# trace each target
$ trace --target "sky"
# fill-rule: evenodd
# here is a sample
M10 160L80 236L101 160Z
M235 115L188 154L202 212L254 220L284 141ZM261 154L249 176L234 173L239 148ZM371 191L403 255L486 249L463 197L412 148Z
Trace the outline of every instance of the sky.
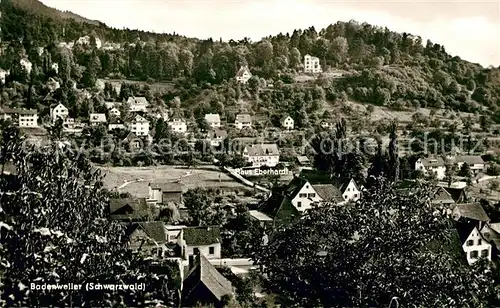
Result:
M98 20L112 27L136 29L148 31L172 33L203 39L208 38L227 40L231 39L238 40L248 36L255 42L266 36L287 32L292 33L294 29L307 28L314 26L317 31L335 22L354 20L388 28L398 32L406 32L421 36L424 42L428 39L444 46L448 53L469 61L479 63L486 67L490 65L500 66L500 0L480 1L471 0L467 1L454 0L442 1L405 1L401 0L385 1L281 0L41 0L44 4L62 10L68 10L90 19Z

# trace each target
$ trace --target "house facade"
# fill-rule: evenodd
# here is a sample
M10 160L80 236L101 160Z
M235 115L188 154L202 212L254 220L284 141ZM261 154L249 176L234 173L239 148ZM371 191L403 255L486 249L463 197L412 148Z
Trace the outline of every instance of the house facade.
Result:
M256 145L251 145L244 148L242 156L254 167L260 167L265 166L272 167L276 166L279 162L279 158L280 156L278 148L276 144L254 144Z
M481 172L485 172L486 168L486 165L484 161L481 156L477 155L462 155L454 157L450 159L456 163L458 168L462 168L463 164L466 163L468 164L473 174L476 175Z
M246 84L248 81L252 76L252 75L248 67L249 66L241 66L236 75L236 79L239 83Z
M93 113L89 115L89 122L91 126L98 126L98 125L107 123L106 116L104 113Z
M433 173L439 181L445 178L446 167L445 163L443 159L439 157L431 157L429 158L419 158L415 163L415 169L416 171L420 171L425 175L429 175Z
M53 124L59 118L63 119L67 118L69 114L69 110L61 103L53 105L50 109L50 116L52 120Z
M294 128L294 119L289 116L286 116L281 119L281 124L284 129L289 130L293 130Z
M137 114L129 124L129 127L130 131L138 136L145 136L149 134L149 129L150 131L149 125L149 121Z
M187 227L182 229L179 235L185 243L186 247L186 255L191 258L201 252L207 259L221 259L221 241L220 228L215 226L210 226L208 227Z
M492 245L485 239L483 235L475 225L469 233L467 237L462 240L462 249L466 255L467 261L470 265L476 262L480 258L485 258L491 261L492 257Z
M241 130L242 129L246 127L251 128L252 124L252 120L250 114L239 114L236 116L235 123L235 127Z
M205 118L205 120L211 128L217 128L221 126L221 122L219 114L205 114L204 120Z
M185 120L181 118L175 117L168 122L168 125L172 131L172 132L184 134L187 132L187 124Z
M349 182L344 183L346 184L341 185L340 189L342 193L344 200L348 202L352 201L356 201L360 199L362 191L362 188L358 187L354 179L350 179Z
M127 103L129 107L129 111L132 112L146 112L149 105L149 104L145 97L129 97L127 101Z
M148 200L160 204L166 204L168 203L181 204L182 202L183 185L179 183L150 183L148 187L149 196Z
M13 121L18 127L25 128L34 128L38 127L38 115L37 110L33 109L25 109L11 108L5 107L0 109L0 119Z
M304 57L304 72L309 73L321 73L322 71L319 58L306 54Z

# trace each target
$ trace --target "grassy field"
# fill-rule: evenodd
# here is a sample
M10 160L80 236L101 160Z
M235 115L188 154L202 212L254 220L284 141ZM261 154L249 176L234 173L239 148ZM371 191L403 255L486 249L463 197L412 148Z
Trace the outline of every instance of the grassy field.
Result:
M106 187L109 189L117 188L127 182L136 181L129 184L120 189L121 192L127 192L139 197L146 197L148 194L148 187L149 183L161 183L174 182L181 177L180 183L185 185L185 189L190 189L198 187L211 188L221 187L226 188L242 189L247 187L232 179L226 174L220 171L215 167L205 167L197 169L191 169L173 166L160 166L156 167L105 167L101 168L106 174L104 182ZM190 175L186 176L185 175L190 172Z

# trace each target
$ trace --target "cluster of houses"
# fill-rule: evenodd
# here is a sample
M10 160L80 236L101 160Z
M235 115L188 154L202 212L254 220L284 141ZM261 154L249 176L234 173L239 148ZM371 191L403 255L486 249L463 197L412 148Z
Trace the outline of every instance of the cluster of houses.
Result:
M444 179L446 176L446 171L447 165L451 164L455 164L459 170L464 164L468 165L473 175L476 175L480 173L484 173L486 170L486 165L483 159L478 155L451 155L444 158L440 157L436 157L422 158L418 159L415 163L415 170L420 171L425 175L429 175L434 174L437 179L440 180Z

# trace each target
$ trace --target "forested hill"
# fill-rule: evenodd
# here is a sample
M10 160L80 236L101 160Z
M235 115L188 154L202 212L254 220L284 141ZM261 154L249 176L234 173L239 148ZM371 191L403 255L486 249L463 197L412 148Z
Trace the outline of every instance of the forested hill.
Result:
M349 73L345 77L321 83L328 97L347 96L355 101L397 108L406 108L422 106L496 114L500 100L500 79L499 69L482 67L448 54L443 46L406 33L396 33L388 29L352 21L335 23L322 30L311 28L270 36L256 43L248 40L222 42L218 40L201 40L173 34L158 34L140 31L111 29L103 24L96 25L44 14L38 14L4 0L1 4L4 13L1 22L3 41L16 41L20 37L27 53L37 46L49 46L56 42L73 41L84 35L96 36L104 42L120 43L122 48L112 50L75 48L72 52L73 61L83 67L92 67L100 77L113 76L164 81L183 80L182 84L219 84L233 77L241 64L248 64L253 74L267 80L272 79L289 83L295 73L300 71L304 54L309 54L319 57L325 69L340 69ZM53 61L61 58L60 51L51 51ZM61 78L79 79L78 74ZM137 43L138 39L144 43L130 45L125 43Z

